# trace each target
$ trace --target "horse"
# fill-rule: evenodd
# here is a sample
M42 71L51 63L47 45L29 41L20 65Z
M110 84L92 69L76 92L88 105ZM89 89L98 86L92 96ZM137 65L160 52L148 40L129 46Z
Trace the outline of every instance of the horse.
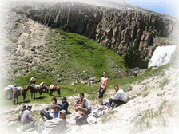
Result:
M16 99L17 97L17 105L18 103L18 96L22 95L23 97L23 103L24 101L25 103L26 93L28 89L22 89L22 87L18 87L14 89L13 94L13 102L15 106Z
M44 83L39 84L41 85L29 85L25 88L28 89L30 89L31 94L31 98L33 98L33 92L34 94L34 100L35 98L35 93L39 92L41 97L43 90L43 89L47 89L46 84Z
M57 85L50 85L50 94L51 96L53 92L56 91L58 92L58 96L60 96L60 91L61 87Z
M16 86L14 85L8 85L4 90L5 92L5 96L6 100L14 98L13 97L13 92ZM10 95L10 98L7 98L8 95Z

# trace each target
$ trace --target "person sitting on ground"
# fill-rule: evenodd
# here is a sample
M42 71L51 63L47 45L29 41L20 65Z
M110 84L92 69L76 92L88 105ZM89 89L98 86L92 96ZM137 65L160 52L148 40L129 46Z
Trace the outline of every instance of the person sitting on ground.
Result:
M10 121L17 121L15 120L21 121L22 115L23 113L26 109L26 105L24 103L19 109L22 111L18 113L18 117L14 117L9 120Z
M76 101L74 105L76 113L77 112L79 111L83 113L82 114L81 119L83 116L84 115L88 115L90 113L91 109L89 100L84 97L84 93L80 93L80 97L81 99Z
M66 125L66 111L64 109L60 111L60 113L59 118L63 120Z
M65 111L68 112L68 109L67 111L69 104L66 100L66 97L63 97L62 99L62 103L58 105L62 108L61 109L67 110Z
M127 102L127 98L124 91L123 90L118 88L118 85L114 85L113 87L115 90L117 94L113 97L109 99L109 107L113 107L115 103L116 104L121 105L121 104L125 104Z
M61 110L59 113L58 118L57 117L52 119L53 120L47 120L44 122L43 123L43 129L44 131L42 132L46 133L47 132L48 134L52 133L55 134L60 132L61 133L65 133L66 128L67 130L66 123L66 112L65 110Z
M56 104L57 106L57 99L56 98L52 98L51 101L51 106L47 107L46 110L46 111L42 109L41 111L40 109L40 114L43 118L45 116L48 120L53 119L53 114L54 108L53 108ZM59 105L58 107L60 109L61 109Z
M24 124L29 124L31 121L36 120L34 116L32 116L31 112L30 112L32 108L32 105L28 105L26 110L24 111L23 112L21 119L21 123Z
M32 128L35 130L37 130L39 134L43 133L42 132L42 129L40 128L41 126L41 122L37 121L33 115L31 113L32 105L28 105L26 110L24 111L23 112L21 119L21 123L23 124L27 124L22 126L24 127L20 128L16 128L17 131L20 132L24 132Z
M36 78L32 77L30 79L30 84L34 84L34 86L36 82Z
M107 76L107 72L103 72L103 76L105 77L101 77L101 82L98 90L99 94L99 96L98 97L101 102L101 105L103 105L103 101L101 100L103 100L103 96L104 94L109 80Z

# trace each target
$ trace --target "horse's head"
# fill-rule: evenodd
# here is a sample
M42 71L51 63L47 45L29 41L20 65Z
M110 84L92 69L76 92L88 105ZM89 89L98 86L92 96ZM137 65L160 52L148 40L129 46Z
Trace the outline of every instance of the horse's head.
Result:
M44 89L48 88L47 87L45 83L42 85L43 90Z
M43 81L40 85L40 88L45 89L48 87L46 85Z

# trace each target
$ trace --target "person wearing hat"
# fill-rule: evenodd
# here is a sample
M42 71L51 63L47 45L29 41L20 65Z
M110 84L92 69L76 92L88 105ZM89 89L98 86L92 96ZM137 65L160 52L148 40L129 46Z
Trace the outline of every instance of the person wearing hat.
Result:
M58 105L62 108L61 109L67 110L66 111L67 113L69 104L66 100L66 97L63 97L62 99L62 103Z
M23 124L29 124L31 121L36 120L34 116L32 116L31 112L30 112L32 108L32 105L28 105L26 110L24 111L23 112L21 120L22 125Z
M23 111L22 118L21 117L21 122L22 124L26 124L27 125L23 125L22 128L17 128L15 129L19 132L24 132L32 128L37 131L38 131L39 134L43 133L42 132L42 128L40 128L41 126L41 122L37 121L34 116L33 117L31 113L32 105L27 105L27 107L25 111ZM25 109L25 106L24 107Z
M50 116L50 108L51 110L50 106L46 108L46 111L42 109L40 112L41 115L47 117L47 119L52 119L48 116ZM51 99L51 105L56 104L57 104L57 99L55 97Z
M64 109L60 111L60 113L59 118L63 120L63 121L66 125L66 111Z
M56 104L54 104L51 107L52 108L50 111L50 117L52 117L53 120L54 118L58 118L60 114L61 107L59 105ZM52 109L54 109L52 110Z
M58 105L57 104L57 99L56 98L52 98L51 103L53 104L51 106L46 108L46 111L42 109L40 112L40 113L43 119L44 115L48 120L55 118L57 118L59 114L59 112L61 109L62 108Z
M18 109L22 111L18 113L18 117L14 117L9 120L10 121L15 121L16 120L21 121L21 120L23 113L26 109L26 105L24 104Z

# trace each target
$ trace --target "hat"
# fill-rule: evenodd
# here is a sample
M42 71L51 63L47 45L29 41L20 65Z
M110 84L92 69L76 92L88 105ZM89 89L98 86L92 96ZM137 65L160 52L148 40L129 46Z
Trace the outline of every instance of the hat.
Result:
M24 103L21 107L22 111L26 110L26 105Z
M32 105L30 104L28 104L27 107L32 107Z
M55 104L54 103L51 107L52 109L56 108L61 109L61 107L59 105Z
M63 109L63 110L60 111L60 112L65 114L66 112L67 111Z
M66 97L63 97L62 100L66 100Z

